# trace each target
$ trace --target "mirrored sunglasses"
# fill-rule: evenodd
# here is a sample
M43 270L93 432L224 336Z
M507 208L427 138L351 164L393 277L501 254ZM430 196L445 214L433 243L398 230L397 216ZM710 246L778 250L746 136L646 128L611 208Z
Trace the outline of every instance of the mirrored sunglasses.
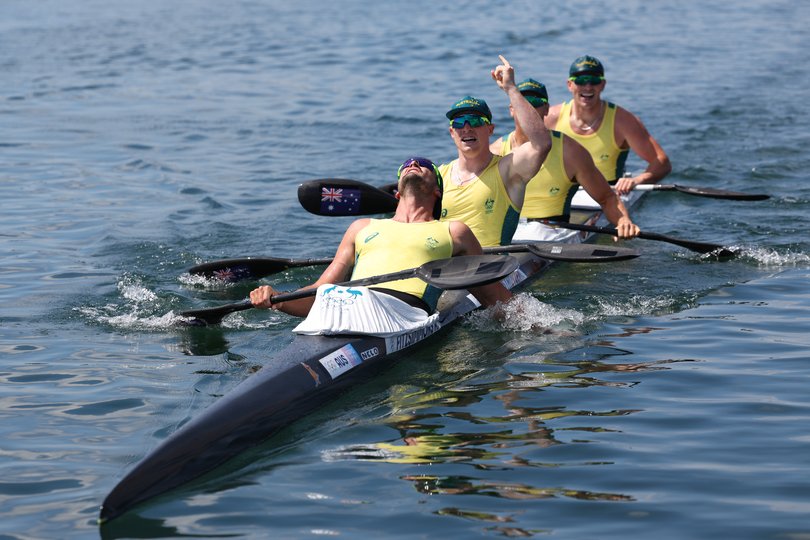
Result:
M467 122L473 129L485 125L491 124L488 118L476 115L461 115L456 117L455 117L449 122L453 129L462 129Z
M399 168L397 172L397 179L400 178L403 170L415 164L433 171L436 177L438 186L441 192L443 189L443 180L437 166L429 159L421 157L412 157L405 160Z
M600 76L590 75L577 75L568 79L578 86L589 85L597 85L604 81L604 77Z

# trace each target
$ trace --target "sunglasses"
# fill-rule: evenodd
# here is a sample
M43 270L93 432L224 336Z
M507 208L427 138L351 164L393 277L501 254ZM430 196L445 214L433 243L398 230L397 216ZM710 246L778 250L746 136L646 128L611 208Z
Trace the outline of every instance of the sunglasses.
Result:
M397 179L399 179L403 170L415 164L433 171L436 177L438 186L441 192L443 189L443 179L437 167L431 160L421 157L412 157L405 160L399 168L397 174Z
M490 124L489 118L475 115L461 115L454 118L449 122L453 129L462 129L467 122L471 128L475 128Z
M524 95L525 99L533 106L531 107L537 108L548 104L548 99L533 95Z
M579 76L569 77L570 81L574 82L575 85L580 86L587 85L589 84L594 86L599 84L605 80L603 76L587 75L577 75Z

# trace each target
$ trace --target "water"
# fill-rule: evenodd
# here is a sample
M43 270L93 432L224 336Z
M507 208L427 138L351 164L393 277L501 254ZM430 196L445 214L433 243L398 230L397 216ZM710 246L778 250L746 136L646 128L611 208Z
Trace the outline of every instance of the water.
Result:
M810 199L805 58L807 7L803 2L680 2L671 6L631 0L611 9L585 2L466 4L347 2L73 2L8 0L0 6L0 348L0 468L0 538L175 537L445 537L552 536L559 538L807 538L810 534L808 355L810 249L806 235ZM762 203L719 201L669 193L649 194L633 214L650 231L742 248L742 257L720 263L665 243L635 240L642 258L609 265L559 265L526 292L532 321L555 328L553 335L532 331L523 319L496 325L480 315L453 329L442 343L427 347L199 483L170 494L100 529L95 522L101 501L120 478L157 443L243 380L287 342L294 321L280 314L250 312L228 319L222 329L181 329L171 326L177 311L239 300L250 286L218 287L182 278L184 270L198 262L238 256L330 256L349 220L312 217L299 208L294 191L306 179L335 175L383 185L409 153L446 161L455 154L442 115L451 102L470 92L490 102L499 135L510 129L505 98L487 75L503 52L519 74L546 82L553 103L567 98L564 82L570 60L586 52L600 58L607 68L607 97L639 115L669 154L675 167L667 182L773 194ZM298 269L274 279L289 289L315 278L318 269Z

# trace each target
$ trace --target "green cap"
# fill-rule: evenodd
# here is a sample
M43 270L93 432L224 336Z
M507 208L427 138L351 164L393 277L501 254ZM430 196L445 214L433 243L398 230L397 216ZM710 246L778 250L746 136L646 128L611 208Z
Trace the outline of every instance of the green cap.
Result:
M548 103L548 96L546 88L542 83L540 83L533 79L529 78L521 82L517 87L520 92L527 98L532 97L539 98L543 105ZM535 100L529 99L533 106L541 106L539 105L535 105Z
M601 62L594 57L586 55L578 58L571 64L569 71L569 76L574 76L582 74L591 74L604 77L604 68Z
M446 117L451 120L455 117L464 114L476 114L485 117L491 122L492 120L492 115L487 103L483 100L478 99L471 96L466 96L454 103L450 110L446 113Z

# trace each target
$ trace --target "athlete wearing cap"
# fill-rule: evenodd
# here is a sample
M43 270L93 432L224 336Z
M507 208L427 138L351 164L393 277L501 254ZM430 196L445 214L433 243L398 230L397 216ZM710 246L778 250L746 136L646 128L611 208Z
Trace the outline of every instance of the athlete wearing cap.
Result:
M571 201L580 184L592 198L600 204L606 216L615 226L620 237L629 238L638 235L639 229L630 218L627 210L620 198L611 188L594 164L588 151L570 137L558 131L551 130L552 147L541 168L528 184L520 221L512 241L528 241L535 240L558 241L573 240L579 234L575 231L547 226L550 221L568 221ZM533 106L542 119L548 113L549 103L546 87L535 79L527 79L518 85L518 89ZM507 155L514 147L524 143L527 138L516 118L515 130L492 143L490 149L495 155ZM514 115L510 107L510 114Z
M466 96L455 103L446 114L450 122L449 132L457 148L458 158L449 163L443 164L439 169L444 179L444 191L442 220L458 220L467 223L483 246L507 245L511 242L524 200L526 185L539 169L551 146L549 134L542 121L515 84L513 68L504 57L500 56L502 64L490 72L492 77L509 98L510 105L521 125L527 138L526 142L516 147L507 156L496 156L489 150L490 138L493 132L492 113L484 100Z
M586 55L576 59L569 68L568 88L572 95L572 100L551 107L544 121L547 127L571 136L587 149L597 167L609 183L613 184L618 193L626 194L637 184L658 182L671 172L671 165L668 157L656 140L651 136L640 119L627 110L600 98L606 84L604 66L596 57ZM634 177L624 177L626 160L630 149L648 164L644 172Z
M380 287L353 287L349 290L332 285L349 280L390 273L418 266L427 262L457 255L480 255L482 251L480 244L470 229L460 221L437 221L434 216L442 196L442 178L436 166L427 158L413 157L407 159L398 169L398 203L394 216L389 219L359 218L348 227L333 260L316 282L306 288L318 288L318 296L285 302L272 303L272 298L277 292L269 285L258 287L249 294L254 307L272 309L307 318L293 331L305 334L325 334L354 333L387 336L422 327L431 323L435 318L436 303L442 291L416 278L389 282ZM490 306L511 298L511 293L500 282L469 289L483 305ZM341 295L352 295L345 302ZM385 313L385 318L375 315Z

